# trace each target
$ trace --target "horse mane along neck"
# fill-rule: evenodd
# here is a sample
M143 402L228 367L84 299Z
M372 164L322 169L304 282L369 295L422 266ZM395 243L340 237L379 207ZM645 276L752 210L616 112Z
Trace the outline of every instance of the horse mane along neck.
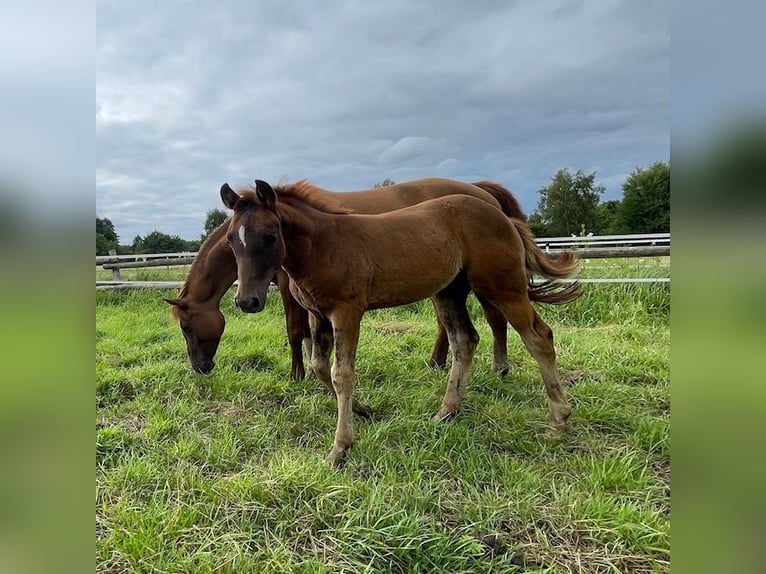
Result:
M229 217L210 234L201 245L192 263L186 279L177 298L183 298L188 294L190 287L191 279L198 275L199 268L202 264L201 262L207 254L219 241L226 233L229 223Z
M307 180L301 180L292 184L280 184L274 187L277 194L278 201L291 205L298 203L309 206L321 212L332 214L346 214L351 213L351 210L343 207L332 193L325 190L314 185Z

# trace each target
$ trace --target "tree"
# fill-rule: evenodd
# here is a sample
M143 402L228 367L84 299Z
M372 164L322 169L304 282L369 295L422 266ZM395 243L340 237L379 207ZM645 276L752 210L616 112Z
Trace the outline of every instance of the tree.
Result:
M107 255L111 249L117 250L119 242L119 238L115 230L112 222L107 218L100 218L96 217L96 255Z
M618 213L622 202L616 199L597 204L596 209L596 222L594 234L599 235L607 235L619 233Z
M183 240L184 246L183 251L195 252L199 250L204 239L198 239L196 240Z
M586 176L580 169L573 175L566 168L557 172L553 178L550 185L539 190L540 198L537 209L541 224L545 226L547 233L552 236L567 236L595 230L596 225L596 207L605 188L599 185L595 185L595 172Z
M527 222L530 228L536 237L543 237L550 236L546 224L542 220L540 214L535 211L528 218Z
M621 233L661 233L670 231L670 163L660 161L646 168L637 168L628 177L623 185L623 199L617 213L619 229Z
M116 249L117 245L113 242L111 242L105 238L106 237L101 234L96 233L96 255L108 255L111 249Z
M109 241L118 242L119 239L114 227L113 223L107 218L100 218L96 217L96 233L102 235L105 239Z
M394 180L393 180L389 178L385 178L385 179L377 183L372 187L375 188L379 188L388 186L393 185L395 184Z
M202 236L202 240L208 236L229 217L223 209L214 208L207 211L204 227L204 233Z
M172 253L186 251L186 242L177 235L170 236L155 229L145 237L136 236L133 243L134 253Z

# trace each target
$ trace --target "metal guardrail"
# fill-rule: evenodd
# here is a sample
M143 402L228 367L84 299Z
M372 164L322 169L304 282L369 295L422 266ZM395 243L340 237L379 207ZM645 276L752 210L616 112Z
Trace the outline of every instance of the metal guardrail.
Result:
M544 237L536 239L537 244L547 252L552 253L566 249L573 249L581 259L593 259L635 257L670 256L670 233L657 234L641 234L571 237ZM196 252L179 252L172 253L112 255L96 257L96 265L112 271L113 280L96 280L96 289L155 288L180 288L184 283L180 281L123 281L120 275L120 269L183 265L189 265L196 256ZM669 283L671 278L623 278L579 279L582 283L646 283L650 282Z
M145 261L149 261L159 259L194 258L197 253L195 252L176 252L174 253L138 254L108 255L96 256L96 265L101 265L103 264L136 261L134 262Z
M552 249L600 247L632 247L643 246L666 247L670 247L670 233L657 233L655 234L638 234L616 235L592 236L551 237L537 238L536 241L539 246L544 248L548 251Z
M622 235L551 237L536 238L536 242L539 246L548 250L553 249L600 247L670 246L670 233L658 233L654 234L632 234ZM96 256L96 265L127 262L151 261L161 259L169 260L173 259L194 258L197 252L177 252L176 253L132 254Z

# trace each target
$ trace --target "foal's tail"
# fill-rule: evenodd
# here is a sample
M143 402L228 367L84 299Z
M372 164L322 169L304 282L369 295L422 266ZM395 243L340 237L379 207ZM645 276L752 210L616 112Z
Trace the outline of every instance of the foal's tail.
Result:
M526 221L526 217L522 211L517 199L511 192L500 184L489 180L483 180L478 182L474 182L473 185L482 189L494 197L499 203L504 214L508 217L518 219L522 221Z
M553 304L562 304L570 302L576 299L582 294L580 283L576 281L564 286L555 280L572 276L577 271L578 263L578 257L571 251L564 251L555 259L551 258L537 246L534 235L526 223L515 219L509 219L520 234L524 246L526 266L528 275L535 273L548 279L537 285L533 284L530 279L528 294L531 301Z

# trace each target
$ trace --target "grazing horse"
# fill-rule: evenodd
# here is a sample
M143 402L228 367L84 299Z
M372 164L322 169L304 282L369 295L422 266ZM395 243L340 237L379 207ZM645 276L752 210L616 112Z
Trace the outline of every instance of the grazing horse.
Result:
M185 282L176 298L163 299L173 306L172 315L178 323L185 339L188 358L195 371L206 374L214 368L214 358L225 327L225 319L220 310L220 300L237 278L236 260L226 241L227 220L212 232L200 248ZM489 181L480 181L471 185L447 180L417 180L365 191L335 193L318 189L314 193L358 213L375 214L407 207L425 200L450 194L468 194L494 205L508 217L526 220L516 198L500 184ZM291 378L301 380L305 375L302 348L303 343L310 341L308 315L289 292L289 279L282 269L277 269L272 281L278 286L284 306L288 339L291 350ZM492 370L503 376L508 372L506 321L502 314L484 301L480 301L494 337ZM439 323L435 346L428 362L431 367L445 367L447 358L448 342L446 331Z
M208 374L214 367L214 357L225 327L225 318L220 309L220 300L237 278L236 261L226 241L227 220L213 231L200 248L193 262L185 282L176 298L163 298L166 302L172 305L172 314L178 323L185 339L188 357L193 369L201 374ZM305 375L301 345L305 342L310 342L310 335L307 311L300 306L289 291L289 277L279 268L272 279L280 291L284 307L288 337L292 355L291 378L302 379Z
M555 431L563 430L571 409L557 377L552 331L531 306L530 299L562 303L580 296L579 283L559 288L552 280L574 274L578 261L571 251L554 260L542 253L526 223L508 217L489 204L468 195L450 195L391 212L374 215L353 214L337 203L316 193L316 188L305 182L273 189L266 181L256 180L256 186L236 192L226 183L220 191L223 204L234 211L226 234L237 262L239 283L234 303L242 309L256 313L265 307L268 285L276 269L283 268L289 276L291 293L312 314L314 331L311 365L317 376L337 394L338 417L333 447L326 460L338 467L354 441L352 411L367 408L354 400L355 362L362 316L366 310L403 305L431 297L454 354L446 392L434 420L446 420L458 413L478 338L466 308L466 300L470 291L499 310L518 333L539 366L548 396L550 418ZM538 293L529 281L530 270L550 279ZM329 355L334 341L335 359L330 370ZM424 180L423 185L439 185L440 180Z

